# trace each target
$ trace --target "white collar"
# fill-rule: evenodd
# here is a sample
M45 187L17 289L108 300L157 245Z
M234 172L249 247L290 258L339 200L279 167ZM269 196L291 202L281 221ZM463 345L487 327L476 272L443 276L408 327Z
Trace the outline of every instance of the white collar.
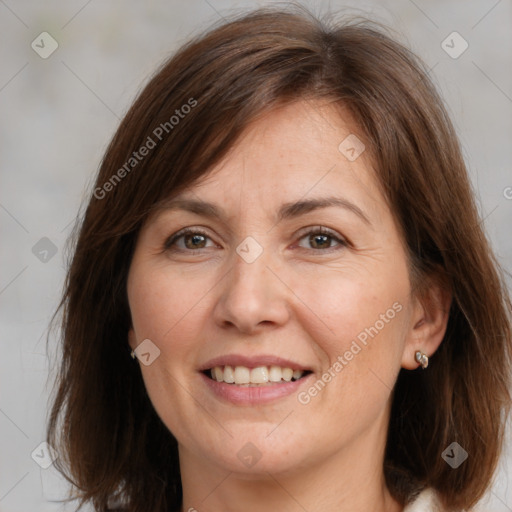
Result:
M426 488L410 503L404 508L403 512L442 512L442 508L437 494L435 490L431 488Z

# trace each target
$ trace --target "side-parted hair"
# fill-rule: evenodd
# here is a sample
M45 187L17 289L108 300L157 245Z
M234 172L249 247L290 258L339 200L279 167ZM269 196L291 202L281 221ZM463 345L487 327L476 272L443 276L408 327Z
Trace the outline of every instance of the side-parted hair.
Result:
M453 297L445 337L426 370L400 371L392 396L392 407L383 470L390 493L404 506L428 485L438 490L448 510L472 507L490 486L502 450L505 428L511 405L510 384L512 363L511 304L501 269L483 231L456 133L423 64L381 27L369 21L320 21L304 9L296 8L260 9L228 21L186 44L160 68L131 106L107 149L76 238L59 313L62 319L62 359L48 423L48 442L60 453L55 465L75 486L81 505L91 502L97 511L108 511L110 502L120 500L133 512L179 510L182 492L176 440L157 415L146 391L139 366L131 360L127 334L132 323L127 298L127 276L140 227L159 204L207 174L232 148L249 123L278 106L304 99L324 99L349 109L374 164L375 177L396 220L407 250L412 291L421 298L435 278L450 290ZM467 451L468 459L455 470L440 455L454 441Z

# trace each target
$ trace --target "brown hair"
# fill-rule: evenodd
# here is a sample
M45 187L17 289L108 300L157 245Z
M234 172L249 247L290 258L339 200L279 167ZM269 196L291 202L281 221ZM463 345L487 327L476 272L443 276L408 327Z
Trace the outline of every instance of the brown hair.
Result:
M211 170L235 143L247 124L276 106L301 99L326 98L347 108L360 128L375 165L377 179L401 229L409 254L411 285L418 294L437 275L453 293L447 332L427 371L400 371L394 391L384 467L387 484L392 495L404 505L427 485L439 491L447 509L472 507L489 486L501 452L505 425L510 408L510 377L512 348L510 313L512 309L501 272L483 232L455 131L425 69L409 51L373 23L356 21L337 23L321 22L303 9L264 9L241 16L188 43L169 59L144 88L121 123L106 152L77 237L61 305L63 345L62 363L48 426L48 442L61 453L56 465L76 486L81 504L91 501L97 510L107 510L110 499L119 498L134 512L179 509L182 496L176 440L156 414L146 392L139 366L130 358L127 335L131 322L126 293L126 279L139 230L159 201L177 193ZM455 440L470 454L467 460L455 471L441 457L442 451Z

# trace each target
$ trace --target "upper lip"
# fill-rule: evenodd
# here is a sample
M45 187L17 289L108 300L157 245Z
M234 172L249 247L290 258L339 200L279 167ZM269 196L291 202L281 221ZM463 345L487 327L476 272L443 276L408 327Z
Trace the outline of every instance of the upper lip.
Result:
M230 355L219 356L209 360L198 369L202 371L211 369L215 367L228 366L236 367L237 366L244 366L248 368L254 368L262 366L278 366L284 368L289 368L296 370L311 371L311 369L306 366L296 362L272 355L265 354L252 356L246 356L238 354L234 354Z

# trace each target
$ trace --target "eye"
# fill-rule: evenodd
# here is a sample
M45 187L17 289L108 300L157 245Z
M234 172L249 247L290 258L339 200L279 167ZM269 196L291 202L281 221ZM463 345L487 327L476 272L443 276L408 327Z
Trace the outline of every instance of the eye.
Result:
M172 235L165 241L164 248L167 250L173 250L173 249L186 251L187 250L194 250L207 248L213 245L207 246L207 240L211 239L205 232L196 228L185 228Z
M306 244L310 244L310 247L305 247L299 242L298 246L308 249L319 250L323 250L323 251L331 249L337 250L348 245L347 242L333 231L327 228L317 227L306 232L299 240L306 240ZM332 242L336 242L336 245L332 246Z
M185 228L170 236L164 244L164 250L171 250L192 252L196 250L205 249L216 246L207 233L197 228ZM316 251L329 252L329 250L338 250L344 247L348 246L348 242L332 230L320 226L303 233L299 240L298 246L307 249ZM305 240L309 247L305 247L300 241ZM208 246L208 241L212 242Z

